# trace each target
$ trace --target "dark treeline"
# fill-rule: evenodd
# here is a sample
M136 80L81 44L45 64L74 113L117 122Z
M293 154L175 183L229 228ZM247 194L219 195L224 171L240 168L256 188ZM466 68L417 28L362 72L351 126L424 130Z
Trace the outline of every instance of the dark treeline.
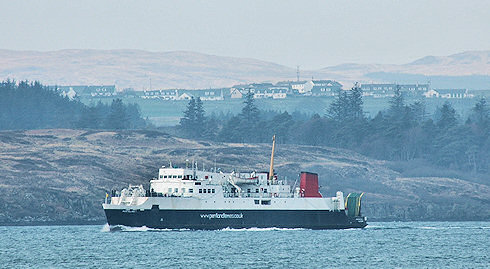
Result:
M100 102L96 105L92 106L87 106L76 100L71 100L67 97L63 97L59 93L44 86L38 82L31 83L24 81L17 83L13 81L5 81L0 83L0 130L38 129L47 128L79 128L102 129L126 129L143 128L147 125L146 121L142 119L138 105L134 104L125 105L120 99L113 100L112 104L108 105Z
M407 104L401 92L397 89L388 109L380 112L373 118L366 117L363 108L362 91L357 85L349 91L341 91L323 116L316 114L308 118L300 115L295 117L287 112L280 113L258 109L251 94L246 96L241 113L221 119L214 115L206 117L201 100L191 99L178 128L185 137L227 142L269 142L274 133L279 143L288 143L314 145L320 145L350 149L366 155L380 159L397 161L424 160L434 165L456 169L478 172L486 172L490 170L490 118L489 107L485 99L478 100L467 119L462 119L448 101L433 114L427 115L423 101Z

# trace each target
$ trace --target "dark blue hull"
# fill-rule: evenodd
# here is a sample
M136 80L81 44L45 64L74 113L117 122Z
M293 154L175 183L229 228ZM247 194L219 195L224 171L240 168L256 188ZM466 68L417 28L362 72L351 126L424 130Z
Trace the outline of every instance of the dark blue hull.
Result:
M121 225L133 227L140 227L145 226L150 228L167 229L186 229L209 230L228 228L267 228L271 227L284 228L328 229L364 228L367 224L363 217L352 218L348 217L344 211L308 210L160 210L155 208L151 210L136 211L126 210L106 209L105 212L109 226Z

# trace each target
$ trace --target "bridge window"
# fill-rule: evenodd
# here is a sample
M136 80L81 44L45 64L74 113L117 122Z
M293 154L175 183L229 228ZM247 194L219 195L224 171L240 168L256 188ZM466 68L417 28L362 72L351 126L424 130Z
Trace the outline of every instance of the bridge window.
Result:
M212 189L212 193L215 193L215 189Z
M199 189L199 193L202 193L202 189Z
M182 175L178 175L178 178L182 178Z
M189 193L193 193L193 189L191 188L189 189L188 190Z
M172 175L172 178L177 178L177 175Z
M167 178L167 175L162 176L165 178Z
M271 201L269 200L262 200L261 203L263 205L270 205L271 203Z
M211 189L208 189L208 193L211 193Z
M163 175L160 175L160 178L163 178Z
M264 189L264 193L267 193L267 189Z
M201 182L195 182L195 185L201 185Z
M256 189L256 193L259 193L259 189Z
M259 204L259 200L254 200L254 203L258 205Z
M203 189L203 193L206 193L206 189Z
M168 192L171 193L172 192L172 188L168 188Z
M178 192L178 188L174 188L174 193L177 193Z

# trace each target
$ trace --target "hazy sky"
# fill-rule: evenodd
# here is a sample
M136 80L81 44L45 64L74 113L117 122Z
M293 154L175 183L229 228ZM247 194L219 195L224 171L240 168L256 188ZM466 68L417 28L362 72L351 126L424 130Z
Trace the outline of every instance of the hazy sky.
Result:
M318 68L347 62L366 63L405 63L427 55L446 55L469 50L490 50L490 1L393 1L353 0L331 1L251 1L101 1L0 1L0 48L20 50L53 50L77 48L108 49L128 48L155 51L187 50L217 55L255 58L274 62L292 67L298 65L306 69Z

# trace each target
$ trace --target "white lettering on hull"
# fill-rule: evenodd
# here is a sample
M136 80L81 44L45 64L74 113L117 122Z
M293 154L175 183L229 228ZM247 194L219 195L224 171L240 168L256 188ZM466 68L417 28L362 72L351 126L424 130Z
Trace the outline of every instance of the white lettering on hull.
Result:
M241 219L243 218L243 214L242 213L236 214L218 213L211 213L209 214L201 214L200 216L201 218L216 219Z

